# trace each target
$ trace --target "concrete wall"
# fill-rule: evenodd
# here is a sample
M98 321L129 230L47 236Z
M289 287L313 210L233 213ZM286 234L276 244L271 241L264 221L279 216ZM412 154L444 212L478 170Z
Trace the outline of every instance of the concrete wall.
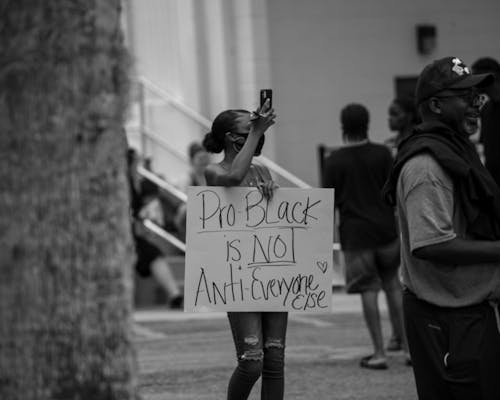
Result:
M473 2L466 0L377 0L373 1L351 0L267 0L271 78L275 92L275 105L280 119L276 127L276 161L300 177L313 184L318 182L316 147L318 143L337 145L341 143L339 117L340 109L349 102L361 102L369 108L371 114L370 137L377 142L391 136L387 124L387 110L394 93L394 77L417 75L425 65L433 59L449 55L457 55L470 64L478 57L488 55L500 59L500 0L478 0ZM437 48L428 56L422 56L417 53L415 26L424 23L437 26Z

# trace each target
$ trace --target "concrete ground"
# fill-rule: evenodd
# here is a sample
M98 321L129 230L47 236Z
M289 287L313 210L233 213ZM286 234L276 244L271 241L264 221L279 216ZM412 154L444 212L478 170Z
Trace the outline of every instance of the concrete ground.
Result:
M355 399L360 400L417 400L412 368L404 365L403 353L388 353L389 369L382 371L367 370L359 367L359 358L370 353L370 340L363 321L359 296L335 293L333 297L333 314L290 314L287 339L285 377L286 381L285 398L291 400ZM135 311L135 339L139 368L139 390L144 400L204 400L225 399L226 385L236 363L230 330L224 313L192 314L155 308ZM384 297L380 296L380 303L383 317L384 335L388 339L390 332ZM251 400L259 400L260 380L250 395Z

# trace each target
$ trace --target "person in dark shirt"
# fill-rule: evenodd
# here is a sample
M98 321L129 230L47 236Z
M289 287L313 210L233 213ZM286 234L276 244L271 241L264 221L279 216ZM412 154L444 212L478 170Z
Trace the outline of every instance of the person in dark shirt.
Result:
M205 170L211 161L210 156L202 144L197 141L189 143L188 152L190 168L186 177L179 183L177 185L183 192L187 193L188 187L191 186L206 186L207 184L205 176ZM182 241L186 242L186 223L187 203L181 203L176 210L174 218L174 224L179 236Z
M369 113L365 107L359 104L349 104L341 111L341 118L344 146L332 152L326 160L323 179L324 185L335 189L335 200L340 219L339 230L341 247L344 253L346 268L346 292L360 294L365 321L373 343L374 353L361 359L361 367L376 369L384 369L388 367L385 352L378 303L378 293L382 289L386 294L393 332L392 342L398 343L397 349L407 349L403 325L402 306L402 289L398 278L399 256L399 240L393 208L384 203L381 194L381 190L388 176L392 163L391 152L385 145L370 142L368 138Z
M480 141L483 145L485 166L493 177L499 187L500 185L500 64L494 59L489 57L485 57L477 60L471 65L474 74L492 73L495 77L495 82L486 88L480 89L481 93L487 96L487 102L481 110L481 120Z

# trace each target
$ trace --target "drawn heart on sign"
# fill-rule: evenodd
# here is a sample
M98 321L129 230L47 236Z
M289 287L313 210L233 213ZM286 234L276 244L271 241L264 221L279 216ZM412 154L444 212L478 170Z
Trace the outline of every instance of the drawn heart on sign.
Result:
M326 273L328 266L328 265L327 261L317 261L317 267L323 272L321 273Z

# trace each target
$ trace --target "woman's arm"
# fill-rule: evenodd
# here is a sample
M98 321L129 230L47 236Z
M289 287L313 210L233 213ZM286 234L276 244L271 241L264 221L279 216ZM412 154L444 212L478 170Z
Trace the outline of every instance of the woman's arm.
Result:
M229 170L226 170L216 164L209 165L205 171L205 175L208 185L213 186L237 186L241 183L248 172L256 148L262 133L256 130L252 128L243 146L232 162Z

